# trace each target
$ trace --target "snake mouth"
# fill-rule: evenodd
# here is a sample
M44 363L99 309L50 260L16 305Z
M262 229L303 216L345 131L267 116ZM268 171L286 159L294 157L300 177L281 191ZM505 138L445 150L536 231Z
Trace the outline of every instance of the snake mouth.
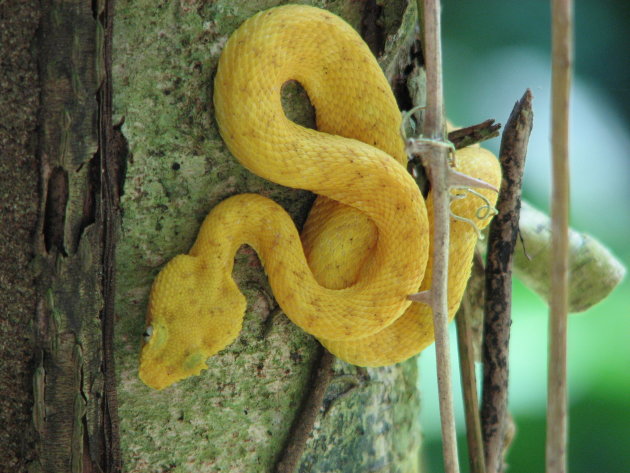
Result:
M208 368L205 362L207 356L201 351L197 351L187 356L182 363L165 363L157 359L151 359L143 354L140 365L138 374L143 383L152 388L157 390L161 390L188 377L200 375L202 371Z

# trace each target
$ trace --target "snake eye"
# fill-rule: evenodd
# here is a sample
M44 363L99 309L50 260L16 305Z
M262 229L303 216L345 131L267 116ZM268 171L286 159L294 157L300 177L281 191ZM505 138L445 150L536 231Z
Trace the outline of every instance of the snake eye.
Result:
M153 332L153 327L149 325L145 330L143 334L143 338L145 342L149 342L150 339Z

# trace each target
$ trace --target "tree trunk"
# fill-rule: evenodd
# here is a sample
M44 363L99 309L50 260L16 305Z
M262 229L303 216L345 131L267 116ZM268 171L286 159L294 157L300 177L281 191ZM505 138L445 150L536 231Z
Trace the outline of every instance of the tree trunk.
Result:
M108 85L103 60L107 53L105 4L82 1L19 2L9 0L0 4L2 63L0 86L2 164L2 258L0 300L6 313L2 327L2 426L0 453L2 471L56 472L75 471L113 471L117 469L117 447L112 356L105 339L112 321L111 274L106 269L110 264L111 234L106 224L113 209L111 200L102 196L116 190L109 181L106 141L111 133L107 118Z

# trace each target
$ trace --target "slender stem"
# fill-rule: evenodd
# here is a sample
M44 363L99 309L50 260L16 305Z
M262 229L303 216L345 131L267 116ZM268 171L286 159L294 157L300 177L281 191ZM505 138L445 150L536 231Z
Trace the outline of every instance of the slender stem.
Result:
M569 242L568 235L569 199L569 104L573 56L573 28L572 23L573 9L572 0L552 0L552 182L551 210L552 216L552 255L549 335L546 464L546 473L564 473L567 469L566 451L567 439L567 360L566 353L567 339Z
M448 321L447 287L448 273L449 227L450 220L449 209L448 174L448 149L442 146L432 146L426 155L426 163L429 173L434 200L433 272L432 277L431 292L436 348L437 372L445 473L459 473L457 441L453 408L453 402L450 355L447 325ZM427 93L423 129L424 138L444 141L445 137L442 72L440 6L440 0L424 0L418 6L422 16L424 57L425 61Z
M423 126L424 137L439 140L445 138L444 106L443 99L442 69L440 4L440 0L422 0L421 8L423 12L423 43L426 73L426 102Z
M313 430L317 416L323 404L324 396L333 376L333 365L335 358L325 348L321 347L320 358L313 370L310 389L292 425L284 447L277 462L274 473L291 473L295 472L306 446L307 441Z
M459 473L456 431L453 404L450 352L449 348L447 292L449 236L449 223L450 216L448 212L449 199L447 181L447 168L436 162L439 155L437 151L433 151L433 165L429 167L434 203L433 273L432 277L431 292L436 352L438 388L442 433L445 473Z
M466 432L468 447L470 469L471 473L486 473L481 427L478 404L477 385L475 371L475 360L472 330L470 319L471 315L470 303L466 293L455 319L456 320L461 379L464 401L466 424Z

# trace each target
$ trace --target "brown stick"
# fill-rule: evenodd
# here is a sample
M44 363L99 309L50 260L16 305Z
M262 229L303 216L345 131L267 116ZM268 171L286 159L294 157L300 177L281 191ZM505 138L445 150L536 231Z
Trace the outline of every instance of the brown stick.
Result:
M500 123L494 123L495 119L489 119L481 123L452 131L448 135L448 140L454 145L456 149L459 149L499 136Z
M469 299L466 293L455 319L456 321L461 380L464 402L466 425L466 433L470 467L471 473L486 473L485 462L478 405L477 386L475 371L475 359L473 338L470 320L471 312Z
M423 127L423 136L436 142L423 157L431 183L434 200L433 270L431 286L431 304L433 315L436 352L438 387L445 473L459 473L456 430L454 416L448 329L448 309L447 296L449 233L450 217L449 210L450 200L448 178L449 173L448 150L445 146L439 146L445 139L445 127L443 98L440 8L440 0L418 0L418 7L422 19L423 41L426 75L426 104Z
M547 473L565 473L567 466L566 454L567 436L567 356L566 352L567 338L569 242L569 108L573 56L572 31L572 0L553 0L552 5L552 179L551 213L552 217L552 252L549 336L547 419L546 468Z
M335 357L322 347L322 353L313 372L310 390L299 412L298 412L288 435L286 444L276 465L275 473L294 473L302 456L308 438L313 429L318 413L323 404L324 395L329 385L333 375L332 367Z
M483 360L484 374L481 414L486 468L488 473L497 473L503 470L503 443L507 410L507 402L509 347L509 333L511 322L511 286L512 258L518 232L522 180L528 141L532 126L533 116L531 107L532 95L528 89L521 99L515 106L504 129L500 152L500 160L503 174L501 190L497 202L498 215L494 218L490 226L488 245L488 256L485 273L486 277L485 291Z

